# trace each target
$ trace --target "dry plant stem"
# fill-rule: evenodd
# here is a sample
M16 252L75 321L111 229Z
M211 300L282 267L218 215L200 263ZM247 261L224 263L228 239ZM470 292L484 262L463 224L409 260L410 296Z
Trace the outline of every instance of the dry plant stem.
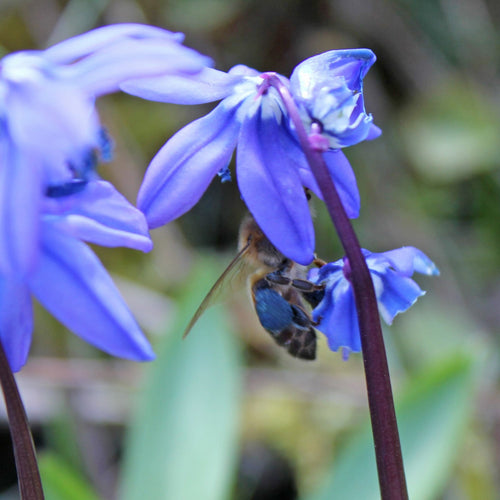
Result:
M288 90L277 77L271 76L267 82L277 89L290 115L310 167L320 188L331 218L341 241L351 268L351 280L355 298L360 330L365 374L381 495L383 500L404 500L408 498L404 469L385 348L381 329L377 303L372 280L358 241L349 219L346 214L321 152L312 149L294 101Z
M19 393L17 385L4 351L3 347L0 342L0 383L2 387L9 423L10 433L12 439L21 500L43 500L44 496L32 436L23 403Z

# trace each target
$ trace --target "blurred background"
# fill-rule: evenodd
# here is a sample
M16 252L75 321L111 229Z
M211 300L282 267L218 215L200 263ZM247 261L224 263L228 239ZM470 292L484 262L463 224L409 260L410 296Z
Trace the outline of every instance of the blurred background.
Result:
M147 23L186 33L186 44L212 57L221 71L242 63L262 71L273 70L289 76L295 65L309 56L335 48L369 47L379 58L365 80L365 104L384 133L378 140L349 148L346 153L356 172L363 206L355 227L363 247L379 252L410 244L426 252L442 270L440 278L416 277L427 295L385 331L411 499L500 499L500 389L499 385L500 271L500 5L496 0L168 0L11 0L0 0L0 53L43 47L95 27L118 22ZM361 356L354 355L346 362L321 339L316 363L293 360L260 327L244 289L207 311L184 342L179 341L183 330L207 291L235 253L238 226L246 210L234 183L221 184L217 178L200 202L188 215L152 233L156 249L148 256L125 249L97 249L158 353L158 360L145 366L109 358L68 332L39 307L29 364L17 375L37 444L48 499L166 499L170 500L379 499ZM147 102L124 94L99 99L100 116L115 142L114 160L99 171L134 203L145 168L157 150L176 130L210 110L212 106L186 107ZM19 498L4 408L0 409L0 500ZM317 252L326 261L342 257L337 238L321 204L315 200Z

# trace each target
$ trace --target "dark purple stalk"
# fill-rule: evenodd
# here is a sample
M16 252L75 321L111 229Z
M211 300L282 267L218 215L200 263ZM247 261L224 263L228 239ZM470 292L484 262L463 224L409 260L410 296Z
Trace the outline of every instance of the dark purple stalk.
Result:
M32 437L26 413L18 389L15 379L4 351L3 347L0 342L0 383L2 387L9 423L10 433L12 439L20 493L21 500L43 500L44 496Z
M275 75L269 75L268 84L276 88L280 95L295 127L300 143L317 183L321 190L323 198L342 244L351 268L350 280L352 284L355 298L360 330L365 374L381 495L383 500L403 500L408 498L405 476L386 354L380 323L377 303L372 280L359 244L357 237L347 216L325 162L322 153L312 148L295 103L286 86Z

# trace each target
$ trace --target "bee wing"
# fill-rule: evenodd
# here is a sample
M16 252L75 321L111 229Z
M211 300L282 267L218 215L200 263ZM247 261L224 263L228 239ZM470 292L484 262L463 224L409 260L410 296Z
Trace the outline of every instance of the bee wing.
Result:
M238 253L229 264L214 284L203 300L190 321L183 334L183 339L187 336L205 310L211 305L216 302L221 291L225 284L231 282L236 275L240 274L240 272L245 263L244 257L248 250L250 245L249 241Z

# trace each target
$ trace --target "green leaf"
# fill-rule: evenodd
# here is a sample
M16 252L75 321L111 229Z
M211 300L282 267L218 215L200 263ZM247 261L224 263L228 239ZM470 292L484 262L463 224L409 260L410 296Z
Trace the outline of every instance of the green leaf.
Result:
M98 500L99 498L95 492L89 487L85 478L79 475L77 471L67 465L67 463L53 453L44 453L39 456L38 461L45 497L48 500Z
M432 368L428 368L422 376L412 381L404 393L397 407L397 413L409 493L411 500L426 500L435 499L442 492L454 463L471 407L473 373L471 360L461 355L456 355ZM362 499L367 500L378 500L380 496L371 430L366 424L338 455L330 469L331 473L322 487L306 500L325 500L333 498L340 500Z
M202 317L186 339L182 340L182 332L206 292L216 279L213 263L204 262L194 275L190 292L182 305L183 312L176 326L164 339L164 343L157 349L158 357L151 365L150 373L138 403L138 412L130 430L125 459L121 493L124 500L150 499L220 500L228 496L232 482L237 454L238 430L241 384L241 362L233 332L229 332L220 307L211 308Z

